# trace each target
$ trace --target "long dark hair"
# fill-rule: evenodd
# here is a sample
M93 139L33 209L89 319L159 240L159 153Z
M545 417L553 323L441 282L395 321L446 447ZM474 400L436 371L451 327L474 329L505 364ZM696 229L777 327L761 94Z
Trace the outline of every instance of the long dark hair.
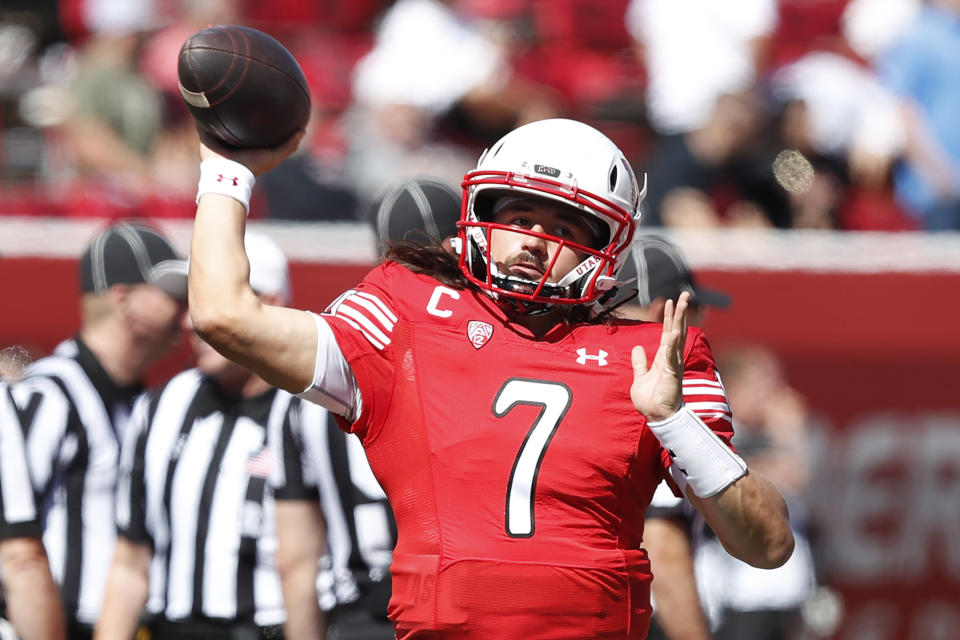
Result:
M403 239L388 241L383 252L383 259L393 261L407 268L412 272L431 276L443 284L456 289L467 289L468 283L460 269L457 256L451 253L441 244L435 240L431 239L424 241Z

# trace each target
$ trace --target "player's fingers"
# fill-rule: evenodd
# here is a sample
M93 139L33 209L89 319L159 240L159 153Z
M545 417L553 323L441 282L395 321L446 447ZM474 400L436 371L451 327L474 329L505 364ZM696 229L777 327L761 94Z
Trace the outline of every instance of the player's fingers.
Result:
M212 135L203 129L198 124L197 130L201 145L201 159L205 159L213 157L223 157L227 149Z
M675 309L675 305L673 299L669 299L665 302L664 309L664 315L662 324L665 330L672 327Z
M675 315L675 327L679 334L679 339L678 343L681 356L684 348L687 333L688 321L687 313L689 308L690 292L682 292L679 298Z
M686 314L689 304L689 300L690 296L689 292L684 291L680 295L677 302L673 316L673 328L680 330L685 324L686 318Z
M631 356L632 366L634 371L635 377L641 376L648 371L648 364L646 354L642 346L636 346L632 348Z

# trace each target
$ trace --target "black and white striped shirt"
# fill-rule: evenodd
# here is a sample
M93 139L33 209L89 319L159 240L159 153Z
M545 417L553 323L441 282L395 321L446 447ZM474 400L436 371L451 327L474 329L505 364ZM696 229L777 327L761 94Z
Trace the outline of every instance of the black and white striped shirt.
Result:
M327 554L322 560L318 583L318 594L322 609L331 610L338 606L358 602L376 616L386 617L386 601L390 594L390 565L397 538L396 524L386 496L374 476L358 437L343 431L332 414L316 404L307 403L297 420L289 421L270 433L270 441L277 460L271 480L277 500L319 499L327 530Z
M133 402L141 390L139 386L121 387L114 384L90 350L78 340L67 340L59 345L51 356L38 360L26 370L24 378L12 386L24 430L28 463L43 523L43 538L53 576L60 586L67 616L85 624L94 624L98 619L115 540L115 530L112 519L120 442Z
M302 401L278 389L250 398L226 397L212 380L195 369L177 375L158 391L145 395L137 405L121 454L116 519L119 535L134 542L150 544L153 550L147 610L171 621L193 621L216 620L265 626L281 624L285 618L280 583L275 568L274 502L266 484L273 458L267 445L267 425L277 429L297 415Z
M17 410L8 385L0 380L0 540L12 537L40 537L42 531L39 513L36 507L33 490L28 467L22 430Z

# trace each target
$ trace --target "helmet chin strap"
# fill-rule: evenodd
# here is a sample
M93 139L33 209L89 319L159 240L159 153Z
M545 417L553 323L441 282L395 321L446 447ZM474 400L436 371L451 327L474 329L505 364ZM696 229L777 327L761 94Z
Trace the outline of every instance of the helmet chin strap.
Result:
M491 263L489 267L493 284L499 289L506 292L513 292L528 295L532 295L540 285L540 280L536 281L520 277L502 274L497 267L496 263ZM548 312L553 307L552 303L528 301L505 295L501 295L491 292L498 303L515 312L530 315L542 314ZM553 284L545 283L540 291L540 295L546 297L568 297L570 288Z

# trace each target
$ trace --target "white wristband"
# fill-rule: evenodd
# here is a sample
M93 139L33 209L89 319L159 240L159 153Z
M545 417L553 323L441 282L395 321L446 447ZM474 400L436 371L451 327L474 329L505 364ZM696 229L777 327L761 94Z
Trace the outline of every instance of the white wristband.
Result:
M747 473L747 464L727 445L700 418L685 405L672 416L662 421L646 423L673 459L671 473L682 490L687 483L698 497L705 498L713 496Z
M217 157L203 160L200 166L200 176L196 200L198 204L201 196L208 193L220 194L233 198L242 204L246 212L249 213L249 205L252 191L255 181L255 176L247 167L240 163L225 158Z

